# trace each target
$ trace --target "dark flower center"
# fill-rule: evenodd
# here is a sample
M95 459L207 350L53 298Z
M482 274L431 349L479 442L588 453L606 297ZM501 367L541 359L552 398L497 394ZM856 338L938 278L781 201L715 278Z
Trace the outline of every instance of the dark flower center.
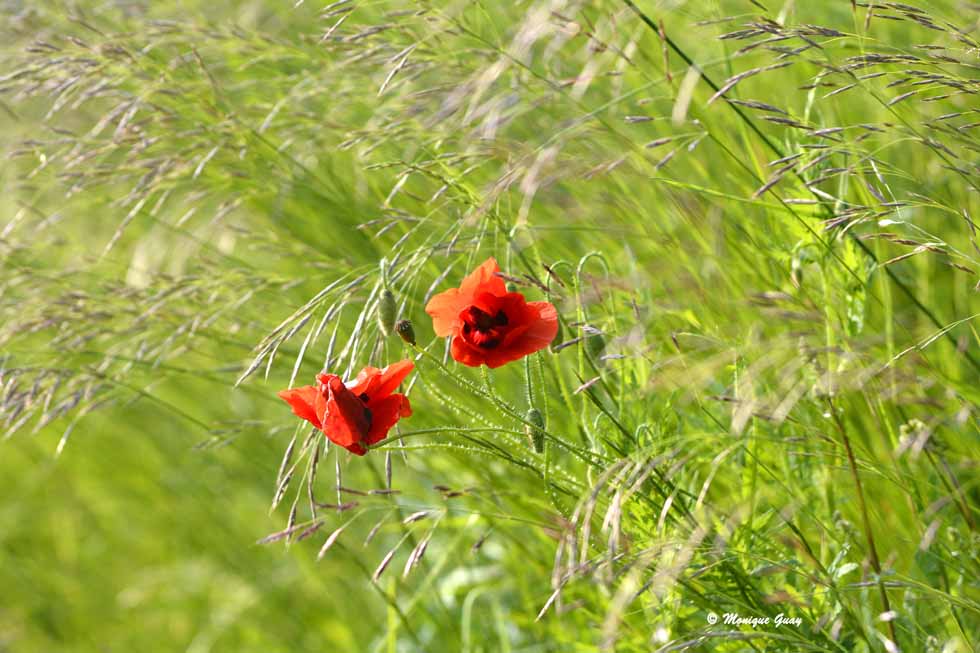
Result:
M502 309L492 315L476 307L471 306L464 312L462 334L467 341L476 346L487 349L492 349L498 346L506 332L505 328L508 324L508 317Z
M361 402L365 404L364 409L364 414L367 422L368 428L369 430L373 422L373 415L370 409L366 405L370 400L367 393L362 393L357 396L361 401Z

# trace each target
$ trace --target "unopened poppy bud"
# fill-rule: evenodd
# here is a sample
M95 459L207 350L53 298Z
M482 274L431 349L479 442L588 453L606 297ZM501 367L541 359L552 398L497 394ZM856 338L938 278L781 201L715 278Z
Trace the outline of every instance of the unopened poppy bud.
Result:
M399 337L407 343L413 346L416 345L416 339L414 329L411 321L404 319L398 321L395 325L395 330Z
M378 320L379 326L383 334L387 336L391 334L395 324L396 314L397 310L395 297L390 290L384 289L381 294L378 305Z
M542 453L544 450L544 420L540 411L532 407L526 412L525 419L530 424L525 424L525 431L533 448L536 453Z

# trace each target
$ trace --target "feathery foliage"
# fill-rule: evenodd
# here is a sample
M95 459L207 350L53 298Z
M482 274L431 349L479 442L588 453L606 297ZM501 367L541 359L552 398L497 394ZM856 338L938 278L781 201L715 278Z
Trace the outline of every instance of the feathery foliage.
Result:
M292 2L4 3L0 97L5 195L0 199L0 465L7 487L0 512L0 650L139 650L612 651L971 651L980 645L978 418L980 366L977 229L980 137L978 13L967 3L666 3L639 0L484 2ZM421 307L491 254L522 293L557 305L562 327L552 349L488 373L453 364ZM417 360L408 388L415 414L365 458L353 458L292 418L274 391L308 383L323 368L345 376L404 357ZM385 289L394 295L396 319L412 320L417 347L381 332L377 314ZM725 622L727 613L771 621L755 626Z

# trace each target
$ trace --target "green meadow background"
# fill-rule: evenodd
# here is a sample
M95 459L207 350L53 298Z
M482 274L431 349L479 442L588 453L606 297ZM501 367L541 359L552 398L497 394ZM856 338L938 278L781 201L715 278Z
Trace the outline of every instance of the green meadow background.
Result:
M0 1L0 467L0 651L466 651L975 651L980 644L978 467L980 207L980 13L972 2L614 1L282 1L26 2ZM555 302L563 325L553 349L485 375L447 361L422 306L491 254L527 298ZM415 411L391 442L363 458L340 455L295 421L275 391L310 382L323 367L345 374L405 357L418 360L408 391ZM386 283L418 335L418 350L380 332L374 312ZM800 626L711 625L709 614L800 618ZM546 451L534 452L525 435L531 406L546 415Z

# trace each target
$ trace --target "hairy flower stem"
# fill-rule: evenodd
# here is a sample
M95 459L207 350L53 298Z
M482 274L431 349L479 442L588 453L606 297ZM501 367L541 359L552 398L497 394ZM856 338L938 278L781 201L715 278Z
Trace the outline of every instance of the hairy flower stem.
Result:
M533 394L530 357L525 357L523 362L524 364L525 386L526 398L527 404L529 409L534 408L533 401Z
M855 486L862 518L863 526L868 546L871 565L876 574L884 612L888 614L891 610L885 586L881 574L881 567L871 527L869 515L855 458L848 434L832 400L828 396L827 401L829 409L844 446L848 460L851 473ZM889 619L888 626L892 641L898 646L897 635L893 619Z
M417 353L426 357L441 369L440 370L455 382L475 395L487 399L506 415L525 425L534 427L535 425L527 420L525 415L520 414L508 404L496 396L453 372L439 358L417 344L414 349ZM600 469L606 462L594 452L575 447L552 434L544 430L545 437L553 441L567 451L573 454L587 464Z

